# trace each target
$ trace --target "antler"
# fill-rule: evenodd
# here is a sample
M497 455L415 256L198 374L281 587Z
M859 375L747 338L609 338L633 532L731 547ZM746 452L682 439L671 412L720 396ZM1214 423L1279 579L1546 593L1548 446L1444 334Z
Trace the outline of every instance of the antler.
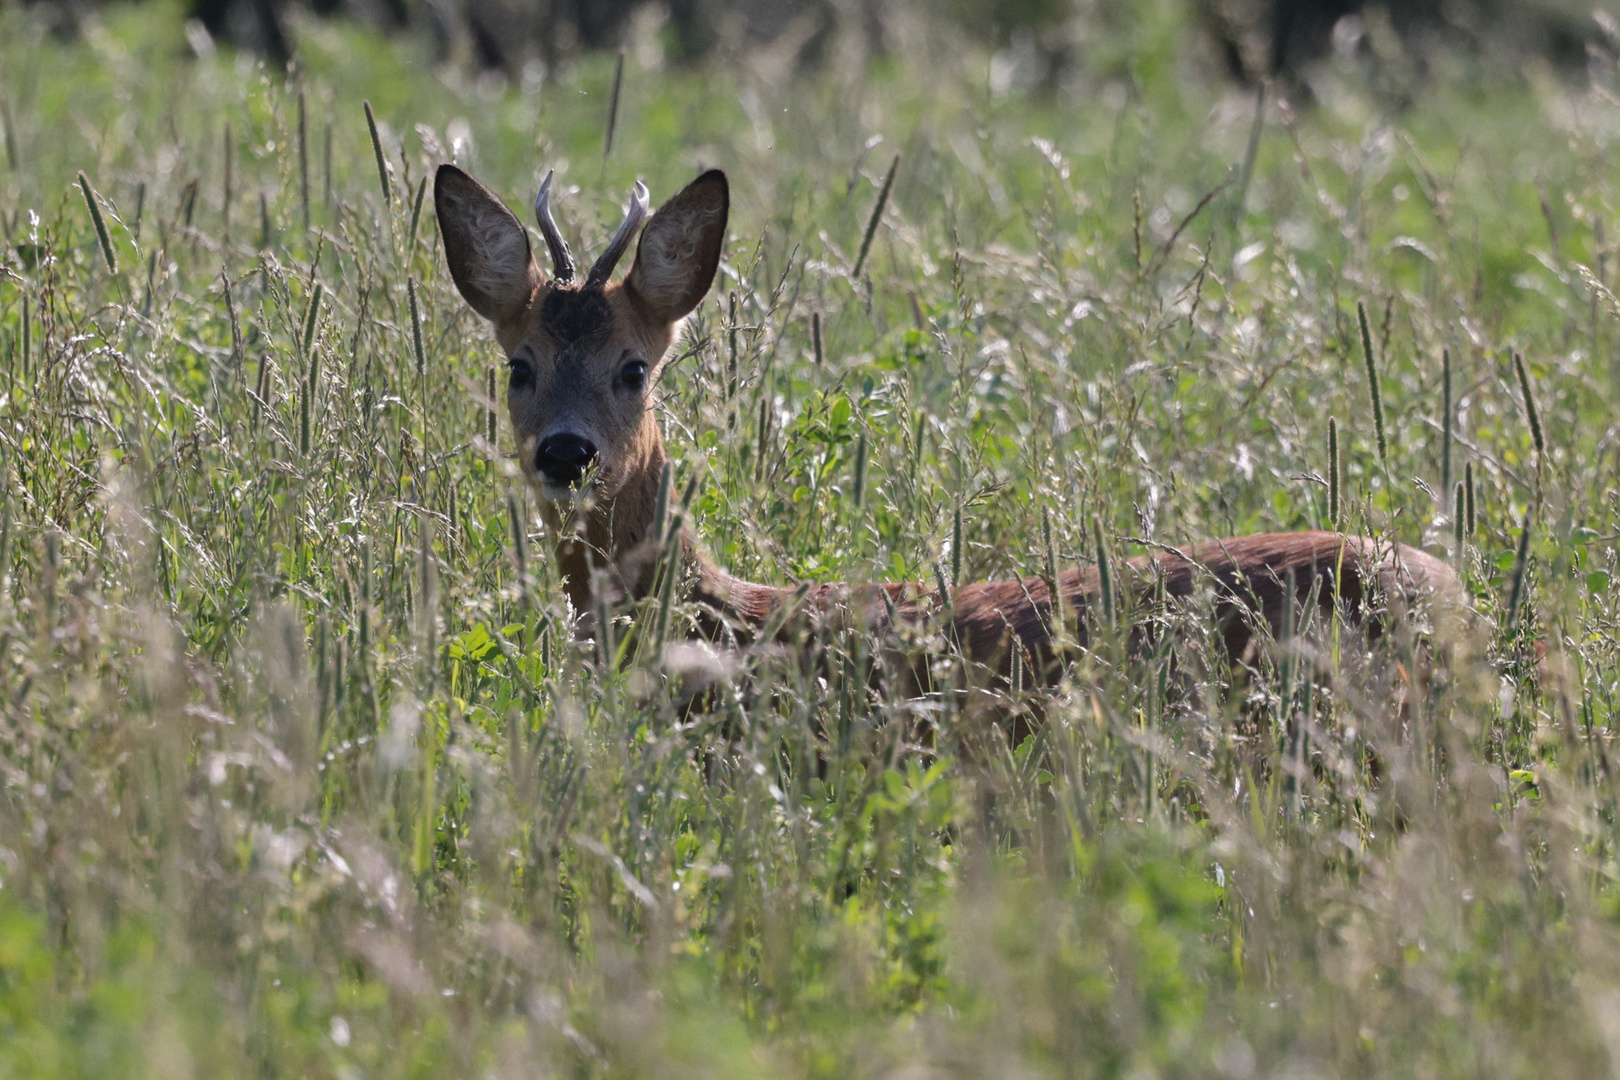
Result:
M562 283L571 282L575 275L575 264L571 253L551 213L549 200L554 171L549 171L535 199L535 213L541 231L551 255L557 280Z
M606 282L647 216L649 205L649 191L639 179L632 192L630 204L624 219L603 253L593 265L587 276L587 286L600 286Z

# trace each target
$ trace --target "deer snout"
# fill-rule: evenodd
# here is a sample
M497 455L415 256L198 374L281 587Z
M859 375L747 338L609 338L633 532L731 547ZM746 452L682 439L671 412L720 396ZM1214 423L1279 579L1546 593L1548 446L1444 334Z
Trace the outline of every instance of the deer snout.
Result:
M571 485L577 482L599 455L594 442L583 436L571 433L557 433L542 439L537 445L535 459L536 468L543 479L559 485Z

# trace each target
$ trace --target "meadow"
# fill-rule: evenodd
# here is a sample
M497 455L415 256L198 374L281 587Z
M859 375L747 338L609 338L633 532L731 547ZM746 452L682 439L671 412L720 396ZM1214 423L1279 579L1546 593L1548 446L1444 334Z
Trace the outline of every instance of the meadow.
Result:
M615 56L492 76L338 23L298 23L299 67L287 76L212 45L167 4L104 8L68 41L16 4L0 8L0 224L0 1075L25 1077L1592 1077L1620 1070L1620 774L1612 728L1620 685L1620 267L1620 79L1601 54L1580 77L1447 66L1400 95L1346 61L1324 70L1312 105L1220 82L1172 0L1152 0L1093 41L1081 73L1048 97L1026 92L1013 60L903 19L885 56L832 49L820 70L793 75L767 46L691 71L665 62L656 25L638 24L615 96ZM577 251L599 250L638 175L659 203L707 165L727 169L734 200L726 258L660 386L660 408L689 515L720 562L755 581L966 580L1031 574L1215 535L1337 526L1422 546L1458 567L1481 621L1431 689L1412 690L1412 655L1335 634L1324 657L1280 646L1252 674L1232 671L1196 610L1142 656L1104 634L1055 687L1008 694L1036 733L1013 746L946 695L899 700L861 677L862 642L836 634L801 651L661 649L634 608L597 640L579 640L508 444L498 350L449 282L432 213L431 170L453 157L520 212L549 168L559 173L555 212Z

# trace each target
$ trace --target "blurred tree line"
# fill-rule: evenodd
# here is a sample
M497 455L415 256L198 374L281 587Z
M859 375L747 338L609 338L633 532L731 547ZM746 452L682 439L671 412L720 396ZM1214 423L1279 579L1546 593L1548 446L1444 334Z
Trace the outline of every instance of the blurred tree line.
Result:
M822 61L835 37L859 42L872 54L886 50L896 18L921 18L956 27L970 40L1015 51L1032 90L1053 89L1066 72L1086 63L1086 42L1132 18L1132 0L190 0L192 12L217 40L260 52L276 63L288 63L296 50L288 25L294 4L321 16L345 16L392 33L417 33L430 39L441 56L515 74L531 59L552 64L583 51L619 49L639 16L663 20L662 40L676 62L696 62L720 50L786 40L795 63L810 68ZM1537 56L1565 69L1577 68L1619 23L1604 11L1617 0L1187 0L1189 31L1201 34L1227 75L1246 83L1272 78L1297 87L1313 63L1335 55L1361 58L1376 67L1400 72L1400 82L1419 78L1437 49L1474 56L1487 63ZM76 15L102 0L36 0L55 7L59 24L70 31Z
M1590 48L1598 45L1604 19L1600 8L1613 0L1600 0L1596 19L1591 0L1390 0L1384 4L1359 0L1193 0L1201 19L1220 48L1222 60L1231 75L1250 82L1267 76L1295 81L1305 66L1333 52L1397 61L1421 71L1428 57L1439 50L1458 49L1484 58L1506 59L1512 56L1540 56L1565 69L1584 65Z

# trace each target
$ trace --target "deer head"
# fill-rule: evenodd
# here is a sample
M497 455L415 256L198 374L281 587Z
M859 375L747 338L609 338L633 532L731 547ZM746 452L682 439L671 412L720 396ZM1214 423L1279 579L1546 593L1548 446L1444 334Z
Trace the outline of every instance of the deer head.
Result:
M647 190L638 182L625 220L582 282L575 280L574 261L551 215L549 174L534 204L538 223L551 255L553 274L547 278L532 256L527 230L496 196L458 167L441 165L435 183L436 210L451 275L470 307L491 323L508 365L507 405L524 476L539 496L547 524L565 530L571 520L603 565L644 539L664 460L662 441L651 396L680 320L692 311L710 288L719 261L729 209L728 181L718 169L703 173L647 218ZM615 266L641 230L632 267L620 282L611 280Z

